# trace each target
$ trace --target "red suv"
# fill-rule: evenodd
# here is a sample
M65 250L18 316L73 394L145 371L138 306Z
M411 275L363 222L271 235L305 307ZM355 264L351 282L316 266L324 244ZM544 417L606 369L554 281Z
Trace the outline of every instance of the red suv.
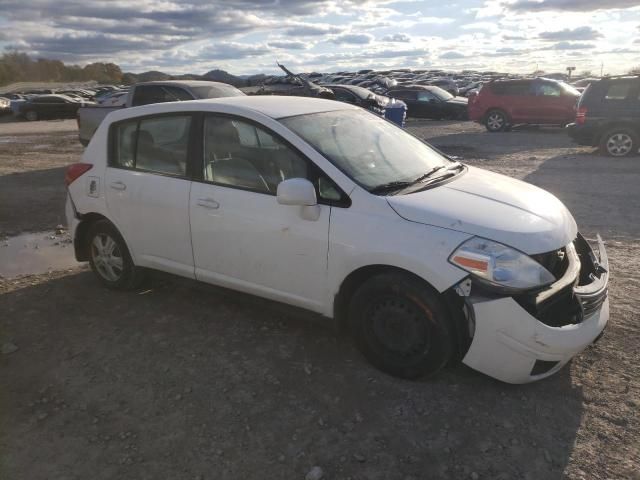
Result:
M484 124L489 132L495 132L507 130L514 124L532 124L565 125L571 122L575 118L577 102L581 93L566 83L544 78L530 79L494 81L484 85L478 94L471 98L468 105L469 119Z

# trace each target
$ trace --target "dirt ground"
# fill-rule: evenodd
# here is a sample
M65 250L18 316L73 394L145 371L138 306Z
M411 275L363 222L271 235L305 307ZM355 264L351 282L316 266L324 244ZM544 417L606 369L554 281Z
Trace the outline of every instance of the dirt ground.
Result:
M519 129L510 133L490 134L471 122L410 122L410 130L462 161L531 182L553 192L571 209L585 236L593 239L598 231L606 239L611 265L611 321L604 337L552 378L522 387L502 384L460 365L450 367L430 381L406 382L383 375L366 364L345 337L332 331L322 320L281 305L159 273L139 292L117 293L101 288L85 266L47 274L0 280L0 479L302 479L319 469L329 479L640 479L640 334L638 304L640 293L640 158L615 160L597 155L592 149L573 147L560 129ZM74 121L0 124L0 236L55 228L62 220L64 166L78 160L81 152Z

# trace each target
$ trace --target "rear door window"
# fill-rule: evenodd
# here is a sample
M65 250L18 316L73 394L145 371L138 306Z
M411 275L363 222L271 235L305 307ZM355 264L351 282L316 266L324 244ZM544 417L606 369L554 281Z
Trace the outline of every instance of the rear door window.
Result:
M189 140L191 123L191 115L167 115L156 117L151 117L118 123L112 129L110 161L110 166L133 169L177 176L186 176Z
M527 81L514 81L512 82L498 82L491 85L491 90L494 94L499 95L519 96L530 95L531 93L531 83Z
M355 104L357 101L355 95L348 91L343 89L337 88L335 88L334 91L336 99L336 100L349 103Z

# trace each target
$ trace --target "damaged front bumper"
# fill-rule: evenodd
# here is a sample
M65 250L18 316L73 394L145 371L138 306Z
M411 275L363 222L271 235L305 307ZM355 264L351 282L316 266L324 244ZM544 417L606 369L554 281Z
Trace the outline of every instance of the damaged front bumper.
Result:
M580 236L566 248L569 264L564 275L547 289L527 297L486 295L481 291L475 293L473 286L466 300L467 315L474 327L473 339L462 362L472 368L507 383L527 383L547 377L561 369L570 359L600 337L609 319L609 302L607 297L608 273L608 261L603 242L598 235L598 257L594 254L587 242Z

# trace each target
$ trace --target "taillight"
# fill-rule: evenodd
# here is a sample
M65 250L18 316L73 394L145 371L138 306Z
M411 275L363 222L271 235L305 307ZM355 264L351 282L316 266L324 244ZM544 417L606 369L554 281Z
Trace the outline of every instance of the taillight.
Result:
M65 183L67 187L78 178L91 169L93 165L86 163L77 163L70 165L67 169L65 173Z
M587 114L587 108L585 107L579 107L576 113L576 116L575 123L579 125L583 125L585 123Z

